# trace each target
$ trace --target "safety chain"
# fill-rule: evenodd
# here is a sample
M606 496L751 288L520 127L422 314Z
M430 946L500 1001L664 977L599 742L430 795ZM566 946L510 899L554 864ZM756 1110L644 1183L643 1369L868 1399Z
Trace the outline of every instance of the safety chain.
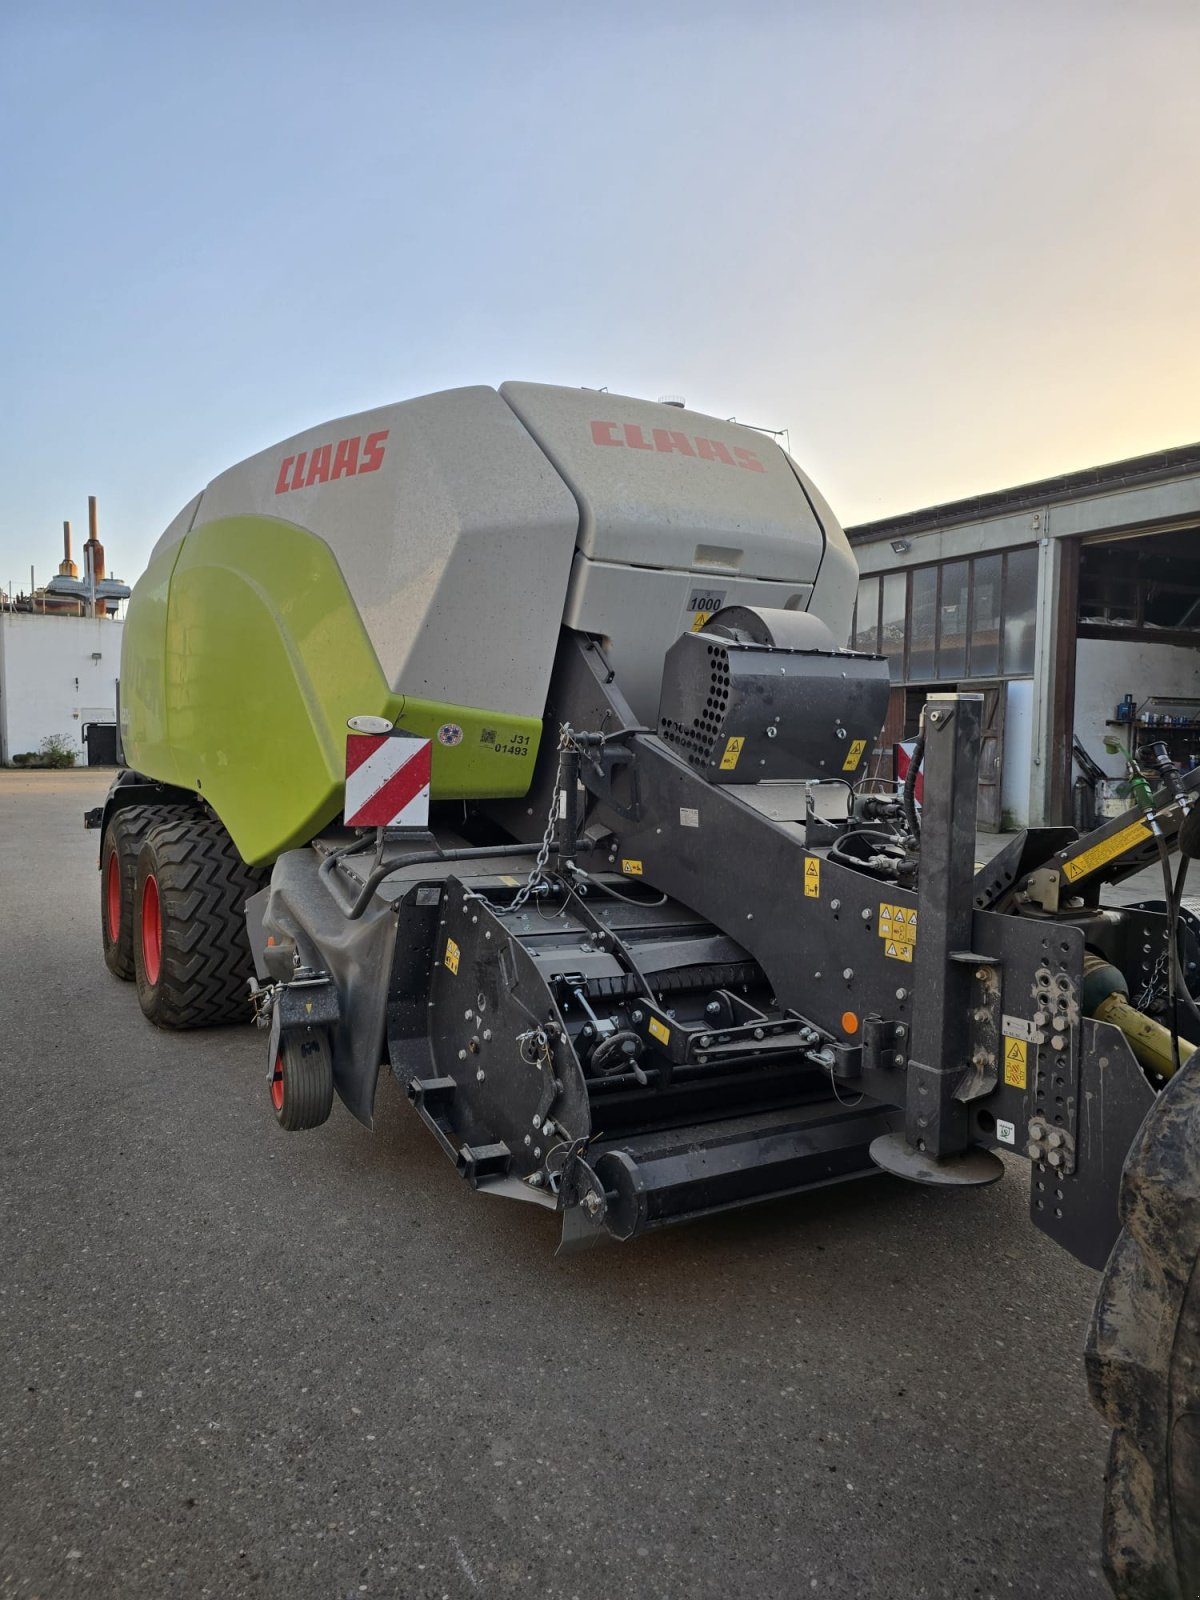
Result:
M526 905L531 896L545 881L544 875L553 844L556 825L558 821L562 767L561 755L580 748L573 730L565 723L560 729L558 750L560 757L544 834L533 865L524 884L505 908L494 906L480 891L470 890L471 898L479 900L490 912L517 911Z

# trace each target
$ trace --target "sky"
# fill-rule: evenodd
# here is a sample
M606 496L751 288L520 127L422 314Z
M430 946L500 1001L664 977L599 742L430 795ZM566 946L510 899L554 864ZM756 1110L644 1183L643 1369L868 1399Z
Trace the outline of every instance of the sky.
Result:
M0 582L18 589L55 571L65 516L84 537L88 494L97 494L110 571L134 580L163 526L216 472L302 428L380 403L463 384L522 379L686 398L691 408L787 431L791 449L846 524L1200 439L1200 5L1194 0L791 0L471 0L194 3L0 1Z

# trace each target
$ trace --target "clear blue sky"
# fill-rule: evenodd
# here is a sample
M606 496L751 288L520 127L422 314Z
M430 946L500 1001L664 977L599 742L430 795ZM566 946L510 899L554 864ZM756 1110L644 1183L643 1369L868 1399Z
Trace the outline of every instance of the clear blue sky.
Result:
M133 579L162 526L218 470L302 426L380 402L463 383L522 378L685 397L697 408L790 430L792 446L846 522L1199 438L1200 8L1191 0L1048 0L1007 4L750 0L422 3L67 4L0 2L0 128L6 160L0 226L0 582L53 571L63 516L83 528L88 492L98 494L110 567Z

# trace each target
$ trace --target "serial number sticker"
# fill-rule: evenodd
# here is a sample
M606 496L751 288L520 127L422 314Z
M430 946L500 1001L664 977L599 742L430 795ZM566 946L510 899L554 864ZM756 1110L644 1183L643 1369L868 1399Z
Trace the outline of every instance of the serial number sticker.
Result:
M885 957L911 963L913 959L913 945L889 940L885 945Z
M1152 838L1151 829L1141 821L1132 824L1110 838L1078 856L1063 863L1063 873L1068 880L1075 881L1098 869L1137 844Z
M901 945L915 945L917 933L917 910L882 902L879 906L878 921L878 934L882 939Z
M856 739L851 744L842 768L843 771L852 771L857 768L865 750L867 741L863 739Z
M648 1024L648 1030L651 1036L665 1046L669 1044L670 1038L670 1029L657 1018L651 1017Z
M804 893L807 898L820 898L820 862L819 858L809 856L805 857L804 879Z
M643 875L643 862L639 859L622 859L621 864L621 868L624 875Z
M742 736L731 736L728 740L720 765L720 770L732 770L736 767L746 739Z
M679 812L680 826L698 828L700 824L698 808L680 807Z
M1024 1040L1007 1036L1004 1040L1004 1080L1006 1085L1024 1090L1027 1084L1027 1063L1028 1043Z
M1016 1140L1016 1131L1014 1122L1003 1119L997 1119L996 1126L996 1134L998 1141L1015 1146Z
M1032 1021L1019 1017L1003 1013L1001 1021L1001 1032L1006 1035L1019 1040L1034 1042L1034 1029Z
M444 961L446 967L452 974L457 975L459 970L460 956L460 948L453 939L447 939Z

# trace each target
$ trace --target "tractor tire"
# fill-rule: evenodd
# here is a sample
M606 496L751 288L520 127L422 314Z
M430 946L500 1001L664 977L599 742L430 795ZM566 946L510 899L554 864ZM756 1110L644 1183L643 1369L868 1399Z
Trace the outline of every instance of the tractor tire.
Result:
M1089 1331L1086 1355L1091 1398L1114 1428L1107 1472L1103 1536L1105 1565L1114 1593L1123 1600L1195 1600L1200 1594L1200 1050L1172 1079L1151 1109L1129 1153L1123 1173L1120 1206L1123 1228L1105 1271Z
M133 923L134 886L137 857L147 831L156 824L179 819L189 814L186 807L129 806L116 812L110 819L102 840L100 917L103 955L110 972L122 981L132 981L134 977Z
M332 1059L328 1039L324 1030L316 1029L287 1035L281 1041L275 1058L270 1086L272 1103L278 1124L287 1131L298 1131L319 1126L327 1120L332 1106L334 1090Z
M133 951L138 998L144 1015L160 1029L179 1030L251 1020L247 981L254 969L244 917L244 903L261 886L262 875L244 864L227 832L217 821L199 814L149 828L138 853L133 893Z

